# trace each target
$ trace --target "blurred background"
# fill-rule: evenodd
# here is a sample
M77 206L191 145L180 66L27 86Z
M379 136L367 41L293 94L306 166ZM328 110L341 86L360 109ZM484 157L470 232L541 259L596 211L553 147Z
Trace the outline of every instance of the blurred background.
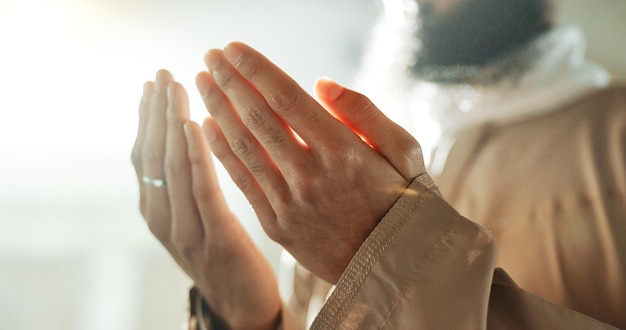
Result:
M149 232L138 211L138 190L129 154L136 134L137 112L143 81L152 80L157 69L166 67L188 88L193 118L201 122L205 112L193 83L195 74L203 69L202 56L207 49L224 46L230 40L241 40L257 48L289 73L309 92L317 76L329 76L349 86L357 69L368 33L382 6L381 0L0 0L0 329L179 329L185 317L187 290L191 284ZM626 78L626 0L561 0L557 17L560 24L580 23L588 39L590 57L606 66L615 77ZM248 230L276 266L280 249L265 238L247 203L220 168L221 181L230 203Z

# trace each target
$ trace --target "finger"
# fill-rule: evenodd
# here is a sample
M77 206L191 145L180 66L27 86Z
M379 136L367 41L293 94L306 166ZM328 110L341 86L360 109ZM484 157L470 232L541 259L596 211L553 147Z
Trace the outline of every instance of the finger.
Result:
M351 135L330 115L307 93L291 78L261 54L243 43L234 42L226 46L224 50L224 54L238 72L256 88L265 99L270 107L312 148L335 145L337 140Z
M147 121L149 114L150 104L150 100L154 83L150 82L145 82L143 88L143 93L139 108L139 118L137 135L131 154L131 158L138 180L140 191L140 208L141 214L145 216L145 192L144 185L142 181L142 171L141 152L145 136Z
M217 181L214 165L210 155L210 150L207 142L201 127L194 122L188 121L184 127L188 150L187 154L191 167L192 179L192 189L202 218L208 220L218 219L222 218L212 216L220 213L227 209L226 204ZM210 227L212 220L204 227Z
M255 180L267 194L268 200L276 200L280 201L285 199L284 192L287 191L286 184L282 175L277 166L253 135L245 126L232 107L229 101L224 94L220 91L212 77L206 72L201 72L197 77L196 81L206 107L208 109L223 135L226 142L223 148L217 151L225 150L227 145L231 153L236 156L251 174ZM245 184L242 189L248 189ZM244 184L242 181L237 184Z
M212 117L208 117L203 124L204 134L207 137L199 144L206 144L203 148L205 151L199 155L207 158L204 162L210 162L210 158L206 152L209 148L206 142L208 141L214 154L222 164L229 174L235 183L244 194L250 203L266 231L269 234L274 231L273 227L276 217L275 213L266 195L254 177L248 170L238 157L233 153L228 144L225 137ZM195 140L200 141L200 138L196 136ZM212 189L217 189L216 184ZM193 127L194 133L197 129ZM196 150L200 151L201 147Z
M145 82L143 86L143 92L138 111L139 117L137 134L132 150L131 159L138 175L141 170L141 152L145 135L147 123L147 118L149 117L150 101L151 96L154 83L152 82Z
M150 101L149 115L147 119L146 128L145 139L142 146L142 175L155 179L165 179L164 166L166 131L167 125L165 113L167 106L167 97L166 93L167 85L174 80L170 73L164 70L161 70L157 73ZM165 243L170 240L171 218L169 200L167 188L163 187L155 187L146 185L144 189L146 193L146 218L151 231L160 240Z
M167 89L168 104L166 114L167 127L164 168L166 181L169 185L167 190L170 202L172 221L172 237L177 244L184 246L185 242L201 242L203 232L200 218L192 192L192 178L191 169L187 155L187 144L183 127L185 122L189 120L189 109L187 96L183 87L175 82L171 82Z
M271 109L262 96L243 79L224 57L221 50L210 50L205 58L214 81L235 109L242 122L250 131L277 163L278 167L283 170L288 167L298 166L308 161L302 145L282 119ZM219 115L214 115L219 124L224 124ZM284 161L279 161L286 155L291 156Z
M153 178L162 179L164 176L164 160L166 133L167 123L166 119L167 99L167 87L173 79L170 73L165 70L161 70L157 73L150 101L149 115L147 119L145 141L143 144L142 156L143 174Z
M418 142L406 131L387 117L366 97L361 94L346 88L327 78L317 80L315 88L320 100L333 115L354 131L391 163L394 167L405 179L410 180L420 174L424 173L425 169L421 149Z

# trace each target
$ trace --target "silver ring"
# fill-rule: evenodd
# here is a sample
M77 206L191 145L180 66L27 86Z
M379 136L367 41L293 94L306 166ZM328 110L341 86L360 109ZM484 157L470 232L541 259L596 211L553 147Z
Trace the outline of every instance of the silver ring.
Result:
M162 188L166 186L167 184L166 180L164 179L154 179L144 175L143 177L142 175L142 180L146 185L158 188Z

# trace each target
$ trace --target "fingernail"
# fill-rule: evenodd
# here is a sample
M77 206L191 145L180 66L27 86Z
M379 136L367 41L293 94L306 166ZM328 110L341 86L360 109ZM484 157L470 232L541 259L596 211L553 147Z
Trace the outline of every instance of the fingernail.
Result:
M328 78L323 78L326 82L328 85L326 92L325 98L329 100L330 101L334 101L339 98L339 96L343 93L344 89L344 87L332 80Z
M217 134L214 127L213 128L210 124L206 124L204 125L203 126L205 135L207 139L207 141L212 142L216 140Z
M243 53L241 46L236 43L229 43L224 49L224 54L227 60L235 66L236 66L240 63Z
M151 82L148 81L143 84L143 96L147 96L149 94Z
M183 126L184 131L187 141L189 144L194 143L193 135L191 131L191 126L190 122L185 122Z
M164 77L166 71L164 69L160 69L162 70L157 71L155 79L155 88L159 89L162 88Z
M167 85L166 89L167 97L168 109L170 110L174 110L175 108L176 98L176 94L174 90L174 84L175 83L171 82Z
M175 83L171 82L167 85L166 89L168 98L170 100L174 99L175 95L174 90L174 84Z
M221 65L221 61L220 50L214 49L208 51L205 58L206 64L210 72L214 79L215 80L219 79L219 72L218 72Z

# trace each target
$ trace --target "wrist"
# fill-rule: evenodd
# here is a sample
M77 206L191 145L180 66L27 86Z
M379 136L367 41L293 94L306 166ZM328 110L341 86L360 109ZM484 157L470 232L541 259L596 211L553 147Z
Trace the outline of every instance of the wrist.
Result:
M219 315L209 305L196 286L190 290L190 309L189 330L220 330L257 329L261 330L266 329L276 330L277 329L282 329L282 305L279 299L274 312L268 314L268 306L263 306L256 311L235 313L229 316L225 315Z

